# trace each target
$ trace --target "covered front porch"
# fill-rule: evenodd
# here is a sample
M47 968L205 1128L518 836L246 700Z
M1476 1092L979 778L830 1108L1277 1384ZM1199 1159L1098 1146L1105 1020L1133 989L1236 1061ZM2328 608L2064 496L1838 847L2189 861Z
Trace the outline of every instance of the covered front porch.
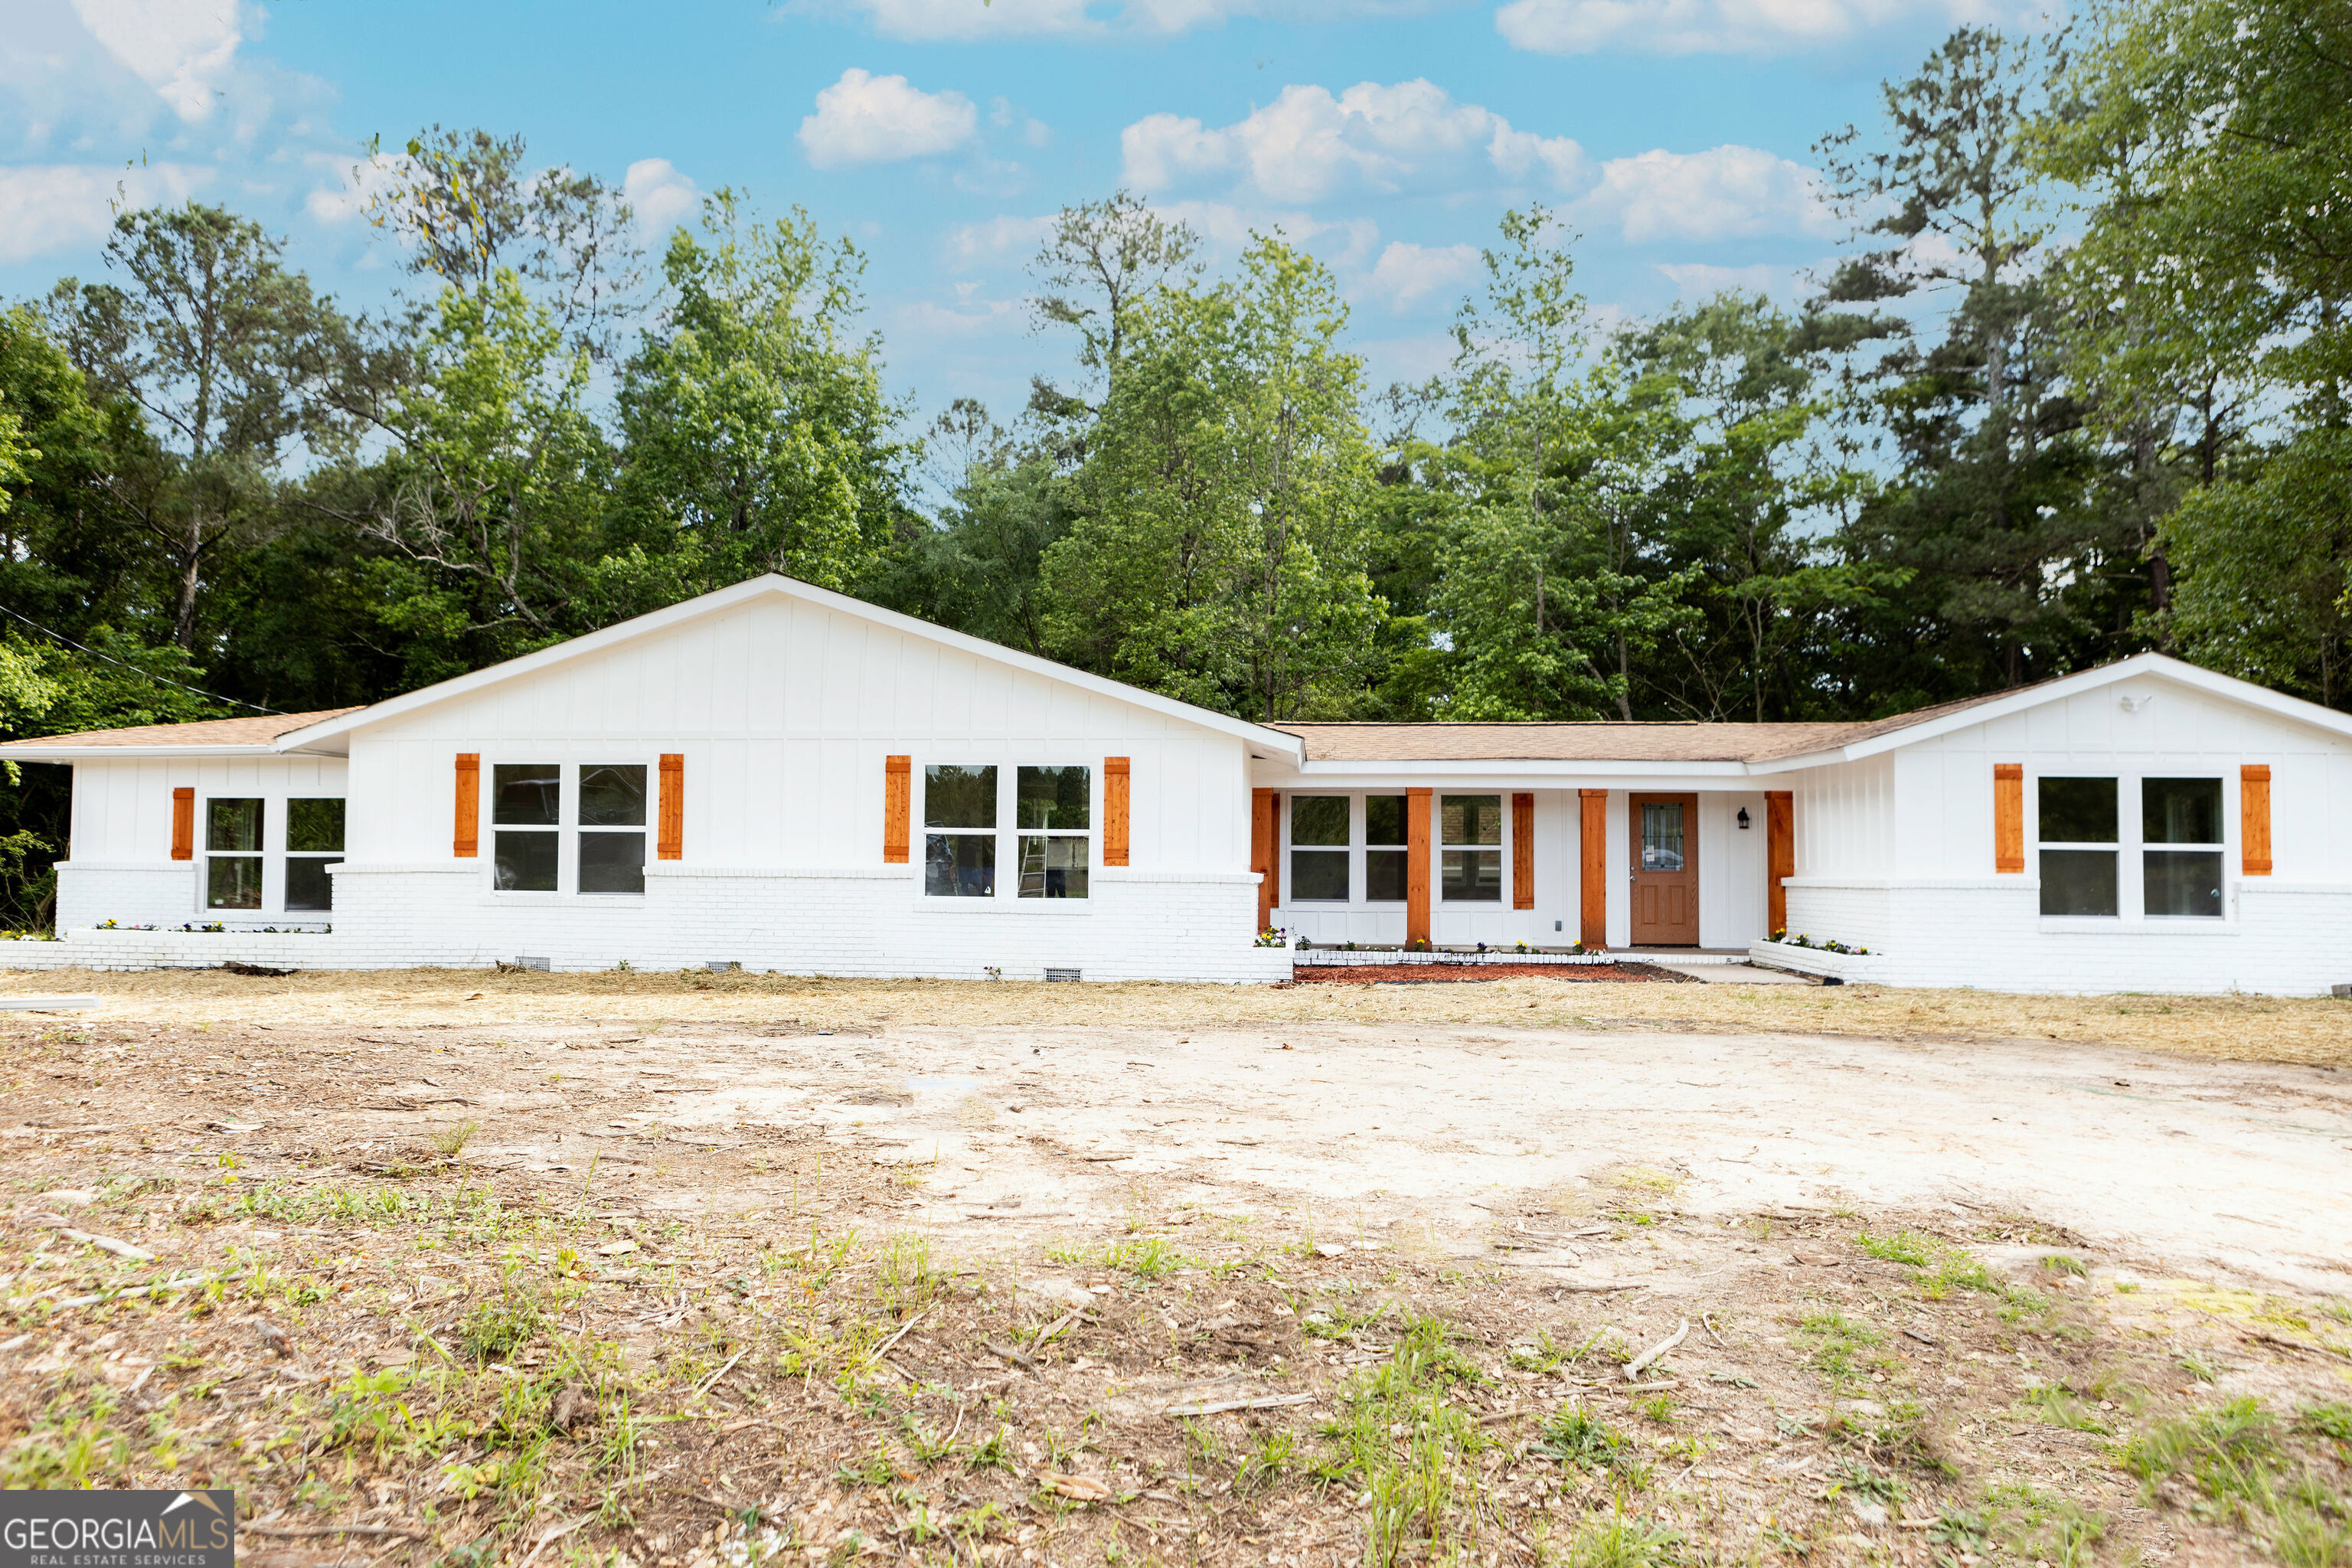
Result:
M1741 953L1785 922L1778 883L1793 871L1793 820L1789 793L1759 790L1744 776L1529 777L1465 771L1452 777L1369 775L1253 791L1253 867L1260 875L1259 924L1319 946L1491 949L1717 951Z

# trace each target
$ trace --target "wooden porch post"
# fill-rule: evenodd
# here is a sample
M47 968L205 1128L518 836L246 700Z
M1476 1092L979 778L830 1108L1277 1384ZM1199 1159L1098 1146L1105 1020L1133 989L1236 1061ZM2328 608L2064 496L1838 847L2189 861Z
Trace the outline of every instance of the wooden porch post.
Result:
M1607 870L1606 858L1606 805L1608 792L1604 789L1580 789L1580 942L1589 949L1605 948Z
M1251 868L1260 874L1257 911L1257 931L1263 932L1272 925L1272 911L1278 902L1279 792L1269 789L1253 789Z
M1407 792L1407 825L1406 946L1427 946L1431 937L1431 816L1433 791L1429 788L1409 788Z
M1531 792L1519 792L1512 795L1512 905L1515 910L1532 910L1535 906L1535 797Z
M1768 859L1768 935L1778 937L1787 930L1787 905L1784 880L1794 873L1792 791L1775 791L1766 793L1766 805Z

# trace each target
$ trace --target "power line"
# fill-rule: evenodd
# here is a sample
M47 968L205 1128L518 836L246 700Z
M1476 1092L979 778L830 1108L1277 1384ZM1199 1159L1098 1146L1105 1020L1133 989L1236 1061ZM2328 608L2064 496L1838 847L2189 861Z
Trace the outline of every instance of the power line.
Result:
M0 605L0 613L5 613L44 635L77 650L130 670L145 678L210 700L278 716L286 716L285 711L206 691L162 676L78 642L42 626L5 605Z

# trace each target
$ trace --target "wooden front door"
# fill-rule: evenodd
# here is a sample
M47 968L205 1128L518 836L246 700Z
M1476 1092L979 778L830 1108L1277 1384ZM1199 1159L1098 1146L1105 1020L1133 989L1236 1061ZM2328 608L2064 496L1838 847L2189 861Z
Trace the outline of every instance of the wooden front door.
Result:
M1696 946L1699 941L1696 796L1693 795L1633 795L1629 797L1632 861L1632 943L1636 946Z

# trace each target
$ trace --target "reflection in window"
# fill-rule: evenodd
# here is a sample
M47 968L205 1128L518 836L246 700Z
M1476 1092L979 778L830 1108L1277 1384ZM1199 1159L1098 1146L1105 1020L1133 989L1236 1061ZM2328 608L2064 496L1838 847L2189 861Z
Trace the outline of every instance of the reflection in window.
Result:
M933 897L993 897L995 890L997 805L997 767L931 764L925 768L925 826L965 831L927 833L925 858L925 892Z
M558 886L559 835L562 801L562 770L559 764L494 764L492 784L493 884L498 890L555 892Z
M1449 795L1441 797L1439 812L1442 847L1441 891L1446 900L1498 901L1501 896L1502 811L1500 795ZM1454 846L1494 846L1497 847L1457 847Z
M1019 840L1021 873L1017 894L1023 898L1087 898L1090 860L1091 769L1081 765L1023 766L1016 769L1015 826L1024 831Z
M1407 895L1407 797L1402 795L1369 795L1365 797L1366 839L1366 898L1368 901L1403 901Z
M1349 800L1344 796L1295 795L1290 798L1291 880L1287 901L1347 901L1349 895Z
M213 798L208 802L206 816L206 902L209 909L257 910L262 907L264 803L259 798Z
M577 853L578 892L589 894L643 894L645 888L644 877L646 810L646 767L642 764L586 764L580 769L579 825ZM635 828L639 831L610 831L616 828Z
M2037 826L2040 843L2041 911L2043 916L2116 916L2119 911L2117 853L2114 847L2118 837L2117 789L2115 778L2043 776L2037 781Z
M2143 844L2168 847L2143 849L2144 913L2152 917L2221 918L2224 913L2221 784L2221 779L2153 778L2141 781Z
M294 798L287 800L287 844L285 908L289 911L330 911L332 907L332 879L326 868L341 862L344 847L345 802L341 798Z
M1685 868L1685 802L1644 802L1641 808L1641 848L1642 870L1658 872L1679 872Z

